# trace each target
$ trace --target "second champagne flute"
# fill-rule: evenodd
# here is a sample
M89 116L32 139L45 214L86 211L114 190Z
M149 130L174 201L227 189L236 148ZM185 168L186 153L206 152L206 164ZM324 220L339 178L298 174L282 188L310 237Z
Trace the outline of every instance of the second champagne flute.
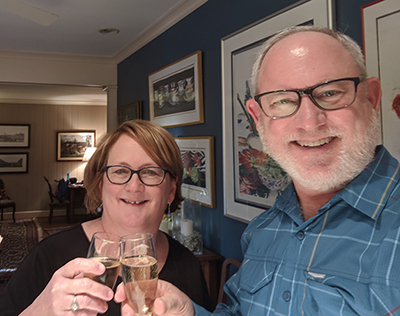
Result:
M125 291L129 304L134 311L136 316L151 316L154 302L156 296L158 276L158 271L155 246L153 236L147 233L140 233L133 235L125 236L121 238L121 255L122 277L125 287Z
M120 237L114 234L105 232L96 232L92 237L91 243L88 252L87 258L98 261L103 264L106 268L105 272L101 275L85 274L85 277L88 277L98 282L106 285L112 289L114 288L119 273L120 261L119 263L120 255Z

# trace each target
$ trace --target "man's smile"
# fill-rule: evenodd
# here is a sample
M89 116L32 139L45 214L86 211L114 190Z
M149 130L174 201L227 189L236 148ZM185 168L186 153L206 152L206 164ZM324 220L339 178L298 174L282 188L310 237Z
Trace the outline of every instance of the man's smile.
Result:
M332 141L335 137L328 137L320 139L314 141L310 141L298 140L296 142L297 144L303 147L318 147L326 144Z

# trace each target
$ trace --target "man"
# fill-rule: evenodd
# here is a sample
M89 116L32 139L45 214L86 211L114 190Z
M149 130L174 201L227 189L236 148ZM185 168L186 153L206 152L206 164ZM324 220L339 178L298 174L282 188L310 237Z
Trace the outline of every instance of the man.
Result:
M218 315L325 315L400 315L400 186L399 163L381 146L376 146L379 124L378 116L381 93L378 78L367 78L362 54L356 43L345 35L318 27L296 27L286 30L269 40L263 47L253 69L253 81L256 97L247 103L247 108L255 121L266 151L291 175L293 182L283 193L272 207L251 222L242 236L242 247L245 254L242 267L226 284L225 289L232 301L231 306L219 305L214 313ZM178 290L161 281L154 309L155 315L209 315L206 311L193 303ZM120 290L116 297L123 300Z

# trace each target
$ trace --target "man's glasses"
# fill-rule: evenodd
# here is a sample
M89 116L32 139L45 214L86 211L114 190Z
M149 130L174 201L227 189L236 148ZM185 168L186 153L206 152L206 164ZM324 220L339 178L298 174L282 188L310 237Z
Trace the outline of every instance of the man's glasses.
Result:
M134 170L126 166L120 165L112 165L104 167L108 180L113 184L122 185L129 182L134 174L138 175L140 181L144 184L148 186L155 186L160 185L163 181L168 170L164 168L158 167L145 167L138 170Z
M358 84L363 80L362 78L354 77L352 78L344 78L334 80L320 84L314 87L302 90L280 90L262 93L255 96L254 98L261 108L265 115L273 119L285 118L294 115L299 109L301 102L301 97L305 94L309 96L313 103L320 109L330 111L346 108L353 103L356 97Z

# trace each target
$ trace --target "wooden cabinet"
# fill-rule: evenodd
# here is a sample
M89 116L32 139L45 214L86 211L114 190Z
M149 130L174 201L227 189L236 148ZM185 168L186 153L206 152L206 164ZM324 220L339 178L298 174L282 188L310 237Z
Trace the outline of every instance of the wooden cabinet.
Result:
M218 266L218 262L224 258L223 257L203 247L203 254L195 256L199 259L201 264L206 281L208 288L213 308L215 308L218 296L218 282L217 278L218 274L217 272Z

